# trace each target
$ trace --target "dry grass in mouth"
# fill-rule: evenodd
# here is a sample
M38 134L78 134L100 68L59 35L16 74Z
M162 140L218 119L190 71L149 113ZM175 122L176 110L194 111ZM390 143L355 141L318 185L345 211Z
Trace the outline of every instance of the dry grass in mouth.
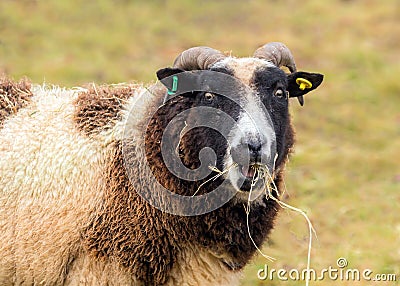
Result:
M267 255L262 252L257 245L253 239L251 235L249 222L249 218L251 202L251 196L254 185L255 186L259 179L263 179L263 172L261 172L262 168L258 165L254 165L251 167L255 168L255 171L253 176L251 185L247 202L247 207L245 204L246 218L246 222L248 234L250 239L257 250L262 256L268 260L272 261L272 262L276 260L275 258Z
M206 184L211 181L215 181L218 178L225 174L232 168L237 166L239 164L235 163L233 163L224 170L220 170L215 166L209 166L209 169L217 173L217 174L207 180L200 185L192 196L193 197L199 192L200 188L204 186Z
M307 273L310 269L311 258L312 238L313 233L317 237L316 232L310 220L304 211L298 208L292 206L284 202L279 199L280 195L279 191L274 181L274 175L270 173L269 169L266 165L258 164L254 164L249 167L254 168L254 173L252 179L251 186L249 192L247 203L244 207L246 212L246 221L248 234L250 239L254 246L261 255L268 260L274 262L276 259L262 252L253 239L251 235L249 221L249 216L251 209L251 195L254 187L260 179L265 182L264 188L264 192L267 199L270 199L278 203L280 207L284 209L288 209L300 213L304 217L307 222L309 229L309 240L307 258ZM220 170L214 166L209 166L209 169L217 173L217 174L204 182L200 185L196 191L192 196L196 195L200 189L202 187L209 182L215 180L221 176L227 173L230 169L238 166L238 163L233 163L224 170ZM306 286L308 286L310 278L307 274L306 281ZM276 196L272 193L275 192Z
M317 238L316 232L310 220L304 211L300 209L283 202L279 198L280 194L276 185L275 184L273 174L270 173L266 165L254 165L255 170L250 189L247 204L245 207L246 213L247 218L246 219L248 234L253 244L256 248L259 253L268 260L272 261L276 260L276 259L263 253L255 243L251 235L249 226L250 202L252 190L255 185L259 179L264 180L265 184L264 191L267 199L271 199L278 203L282 208L291 210L300 213L306 220L308 224L309 230L309 240L307 258L307 274L310 270L311 257L312 237L313 232ZM307 275L306 280L306 286L309 286L310 275ZM277 194L277 198L273 194L273 190Z

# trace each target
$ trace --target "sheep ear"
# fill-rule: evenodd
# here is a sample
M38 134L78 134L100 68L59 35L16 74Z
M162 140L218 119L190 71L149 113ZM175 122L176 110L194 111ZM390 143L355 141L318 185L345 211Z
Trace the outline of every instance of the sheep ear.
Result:
M173 75L184 72L185 71L178 68L171 68L167 67L169 68L164 68L157 71L156 73L157 77L160 81L168 90L168 94L169 94L173 91L174 92L176 92L177 87L176 85L174 90L174 82Z
M291 73L287 75L288 81L288 87L289 97L297 97L301 106L304 104L304 100L303 95L315 89L322 83L324 75L317 73L312 73L300 71L300 72Z
M157 78L161 81L163 79L176 74L179 73L184 72L184 70L177 68L172 68L166 67L168 68L163 68L159 70L156 72Z

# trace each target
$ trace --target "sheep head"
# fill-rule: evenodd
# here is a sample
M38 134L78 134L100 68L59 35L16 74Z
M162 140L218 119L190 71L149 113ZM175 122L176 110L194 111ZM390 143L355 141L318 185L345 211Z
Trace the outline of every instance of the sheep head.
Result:
M227 179L239 197L247 199L247 193L251 190L256 194L262 194L262 183L253 186L252 182L257 166L265 166L271 174L279 175L293 144L293 131L291 126L288 106L290 97L297 97L302 105L302 96L320 85L323 79L321 74L297 71L294 59L288 48L280 43L269 43L256 50L252 58L238 58L227 56L217 50L207 47L195 47L182 52L176 59L172 68L159 69L157 77L169 92L158 112L161 124L160 129L165 131L172 121L180 115L179 120L174 121L175 137L171 136L174 149L169 153L177 156L172 165L183 163L185 173L191 173L190 179L186 177L191 185L176 191L183 195L190 195L197 191L190 186L199 186L207 177L194 175L196 170L208 170L209 164L220 170L226 170L231 166L235 167L219 179ZM156 150L153 142L162 142L153 137L148 150ZM202 158L209 148L215 152L206 158ZM291 72L287 74L279 67L287 66ZM197 185L192 183L194 178L199 178ZM210 193L210 188L198 194ZM165 169L160 168L160 174L164 175ZM220 180L215 180L211 184L219 184Z

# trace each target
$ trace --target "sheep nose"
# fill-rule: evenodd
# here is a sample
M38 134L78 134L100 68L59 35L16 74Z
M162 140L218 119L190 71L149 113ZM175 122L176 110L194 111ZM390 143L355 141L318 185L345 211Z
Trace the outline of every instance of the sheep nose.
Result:
M262 145L260 142L256 141L252 142L247 143L248 148L250 152L255 154L260 153Z
M263 143L260 139L257 139L253 140L241 140L240 144L236 145L237 146L232 146L231 151L232 160L240 165L247 165L257 163L261 163L262 157L262 151Z

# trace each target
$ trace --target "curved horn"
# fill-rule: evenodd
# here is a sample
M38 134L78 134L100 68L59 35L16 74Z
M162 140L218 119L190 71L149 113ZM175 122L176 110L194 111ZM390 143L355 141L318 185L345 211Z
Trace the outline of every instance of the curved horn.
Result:
M255 57L270 60L273 64L277 66L277 67L284 66L288 67L291 73L296 72L297 70L293 55L287 47L287 46L282 43L278 42L272 42L266 44L255 51L254 56ZM302 95L297 97L297 98L301 106L305 105L304 104L304 99Z
M293 56L288 48L283 43L277 42L272 42L266 44L255 51L254 56L255 57L269 60L278 67L285 66L289 68L290 72L296 72L296 67L295 62Z
M184 51L175 59L174 63L174 67L183 69L184 70L204 70L209 68L213 64L221 60L226 57L223 53L217 50L213 49L209 47L202 46L200 47L195 47L188 49Z

